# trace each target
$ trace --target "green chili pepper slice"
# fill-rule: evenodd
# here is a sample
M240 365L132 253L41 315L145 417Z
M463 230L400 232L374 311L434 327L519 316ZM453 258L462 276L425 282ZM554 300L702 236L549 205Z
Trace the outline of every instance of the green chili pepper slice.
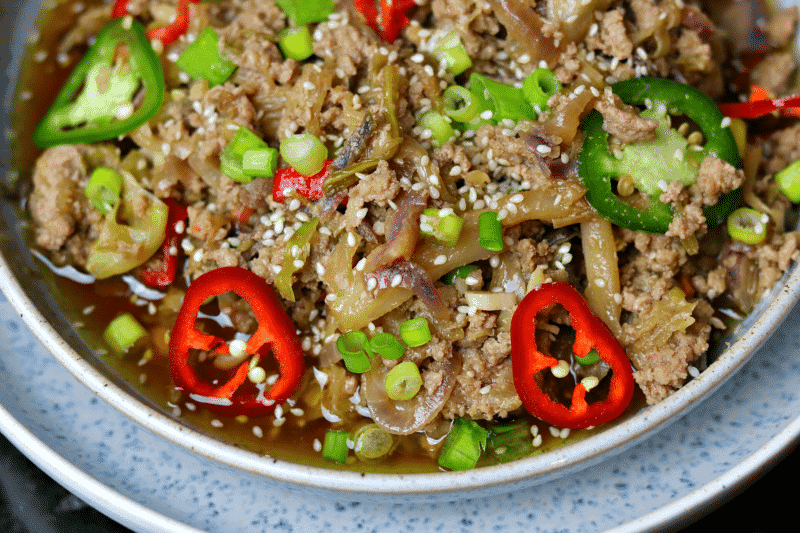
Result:
M675 214L672 207L658 200L664 185L677 180L687 185L696 181L700 163L706 156L713 156L726 161L737 168L741 168L741 160L733 133L723 121L724 117L715 103L698 89L672 80L648 77L641 77L614 83L611 88L625 103L636 106L647 105L649 109L641 113L645 118L654 118L660 122L654 139L646 142L628 144L622 151L622 158L618 158L609 150L608 133L603 128L603 117L597 112L592 110L582 125L586 138L578 159L579 175L587 190L587 200L601 215L615 224L629 229L657 233L666 233ZM669 119L664 112L685 114L701 128L706 144L702 149L686 150L686 139L669 125ZM741 189L725 193L715 205L704 207L704 214L710 229L725 220L736 207L741 196ZM615 194L612 182L625 175L631 176L637 187L650 198L650 207L641 209L626 202Z
M138 22L126 17L113 20L106 24L97 37L96 42L79 62L60 91L51 107L34 132L33 140L40 149L63 144L89 143L110 140L133 130L154 116L162 104L165 91L164 77L159 58L148 41L143 26ZM134 96L142 86L144 95L141 104L134 108Z

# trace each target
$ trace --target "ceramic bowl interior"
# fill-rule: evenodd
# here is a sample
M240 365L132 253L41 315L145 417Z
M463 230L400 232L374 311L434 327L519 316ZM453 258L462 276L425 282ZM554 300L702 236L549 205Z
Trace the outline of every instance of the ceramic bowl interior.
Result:
M646 408L625 421L588 438L517 462L463 472L447 472L431 474L367 474L329 470L280 460L250 452L196 431L170 416L109 369L74 325L77 313L67 313L55 298L48 283L50 271L26 244L26 226L20 217L19 175L15 166L15 134L12 123L21 59L41 4L35 0L0 3L0 31L11 37L0 59L3 104L0 125L5 136L0 146L0 176L4 193L0 203L0 286L26 323L51 353L84 384L101 398L138 423L178 446L182 446L232 468L253 472L290 487L354 498L426 501L456 499L506 492L563 476L612 457L688 411L739 369L785 318L800 296L800 272L795 264L784 279L736 329L717 350L715 362L697 378L657 406Z

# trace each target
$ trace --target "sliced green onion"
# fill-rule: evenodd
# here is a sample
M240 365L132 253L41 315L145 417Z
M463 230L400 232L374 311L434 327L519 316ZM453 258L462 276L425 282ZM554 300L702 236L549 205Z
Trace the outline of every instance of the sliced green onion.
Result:
M601 359L597 350L593 348L584 357L574 356L579 365L586 366L598 363Z
M422 385L422 377L416 364L410 361L406 361L399 364L389 371L385 379L385 385L387 396L393 400L399 401L412 399L419 391Z
M498 214L493 211L487 211L479 214L479 240L480 246L487 250L494 251L503 251L503 238L502 223L498 219Z
M424 237L429 238L445 246L452 247L456 246L463 226L464 220L460 217L452 213L442 214L441 210L434 208L424 209L424 211L420 218L420 232Z
M361 461L367 461L379 459L388 455L394 447L395 439L393 435L385 431L375 424L367 424L359 429L355 434L354 439L354 453Z
M122 176L116 171L110 168L101 167L94 170L84 191L87 198L95 208L105 214L109 213L120 197L122 190Z
M416 125L426 130L430 130L432 140L440 147L454 137L454 130L446 117L434 111L428 111L419 118Z
M307 58L314 54L311 33L307 25L301 26L294 26L286 28L278 34L279 45L284 57L300 61L307 59Z
M194 79L202 78L208 80L211 85L219 85L225 82L237 67L234 63L221 57L219 50L220 37L212 27L206 27L186 49L176 62L176 65Z
M455 76L463 72L472 66L472 61L458 34L454 31L450 31L438 39L433 50L433 54L440 62L444 62L451 73Z
M461 418L455 421L439 456L438 465L451 470L467 470L475 467L482 452L486 447L489 432L473 421Z
M103 334L104 339L116 354L124 354L136 344L141 339L147 337L147 332L135 318L128 312L117 317L108 325Z
M479 101L469 90L464 87L458 85L454 85L447 88L443 94L442 99L443 113L458 122L467 123L477 118L481 110Z
M245 174L243 167L244 156L249 151L256 150L269 149L269 146L257 135L247 128L241 127L234 136L220 155L220 170L231 179L237 182L246 184L252 181L253 177Z
M397 340L395 336L387 332L377 333L371 340L369 344L373 352L378 354L385 359L395 360L401 357L405 352L405 346Z
M493 426L489 431L486 448L487 455L495 462L500 463L505 463L526 457L534 451L530 430L530 426L524 422L516 422L511 424L497 425Z
M762 213L756 210L749 208L743 207L734 211L727 220L728 231L732 238L746 244L757 244L761 242L766 238L769 219L768 215Z
M525 97L532 105L537 106L542 110L546 108L549 98L561 91L562 87L561 83L557 80L554 73L550 70L546 68L537 68L524 80L522 90Z
M775 181L783 193L794 203L800 202L800 160L797 160L779 172L775 176Z
M277 169L278 159L278 149L268 147L266 148L249 149L243 154L242 163L242 171L245 176L250 177L273 177Z
M353 373L364 373L370 369L370 359L372 356L372 351L367 341L367 337L365 333L361 331L350 331L339 336L336 343L337 349L342 356L347 370Z
M450 271L442 277L442 281L447 284L451 285L455 283L455 278L465 278L472 272L478 269L478 267L474 265L463 265L465 266L458 267Z
M424 345L432 339L432 335L429 326L428 321L423 317L418 317L413 319L409 319L400 326L400 334L403 341L408 347L416 347Z
M526 98L520 88L494 80L482 75L472 72L469 81L469 90L478 99L482 112L489 111L492 116L485 119L495 124L502 119L520 120L524 118L534 120L538 116Z
M344 431L327 430L325 435L322 453L324 458L344 464L346 461L349 450L347 442L350 437L349 433Z
M336 9L332 0L275 0L281 9L295 24L300 25L323 22L328 19L329 15Z
M298 172L305 176L313 176L322 170L327 154L327 150L324 144L315 136L309 133L305 133L289 137L280 142L280 154L287 163Z

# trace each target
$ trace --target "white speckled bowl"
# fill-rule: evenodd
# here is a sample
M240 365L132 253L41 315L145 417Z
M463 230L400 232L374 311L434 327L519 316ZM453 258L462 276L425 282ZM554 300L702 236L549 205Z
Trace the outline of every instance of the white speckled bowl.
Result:
M731 338L731 344L707 370L677 393L658 405L643 410L624 422L584 440L518 462L463 472L391 475L342 472L300 465L255 454L197 432L160 411L140 396L133 388L110 374L71 324L43 281L41 274L43 267L24 245L14 197L6 194L0 204L0 284L7 297L36 336L63 366L99 397L134 421L177 446L181 446L214 462L242 472L262 476L285 488L351 499L411 502L446 501L505 493L553 480L598 463L622 452L692 409L743 366L760 345L775 331L800 297L800 271L794 266L781 286L777 287L738 329L739 333ZM28 34L36 19L39 2L29 1L0 5L0 29L10 36L12 54L0 57L4 78L2 84L3 105L0 120L7 139L0 147L0 170L6 190L13 191L16 175L11 168L11 149L13 134L9 127L19 66Z

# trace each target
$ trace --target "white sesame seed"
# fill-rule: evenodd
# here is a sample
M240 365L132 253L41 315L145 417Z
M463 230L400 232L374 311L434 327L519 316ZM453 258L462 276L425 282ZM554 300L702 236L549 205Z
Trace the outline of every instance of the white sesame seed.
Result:
M212 419L210 423L213 427L218 428L219 428L223 427L223 423L219 420L217 419Z
M722 121L721 122L721 126L722 128L726 128L730 126L731 125L731 121L730 117L724 117Z
M399 286L402 282L402 275L400 274L395 274L392 279L391 282L391 287L395 287ZM370 278L373 279L375 278Z
M367 281L367 289L371 291L375 289L377 286L377 279L374 277L370 277Z
M318 439L314 439L313 443L313 447L314 451L319 452L321 452L322 448L322 444L320 440Z
M491 110L486 110L481 113L480 114L480 118L484 119L485 120L491 120L493 116L493 114Z
M434 260L434 265L442 265L446 263L447 259L448 258L444 255L442 254L437 256Z
M547 154L552 152L552 148L549 146L542 144L541 144L536 147L537 152L541 153L542 154Z
M491 385L486 385L479 390L480 394L484 395L488 394L491 390Z

